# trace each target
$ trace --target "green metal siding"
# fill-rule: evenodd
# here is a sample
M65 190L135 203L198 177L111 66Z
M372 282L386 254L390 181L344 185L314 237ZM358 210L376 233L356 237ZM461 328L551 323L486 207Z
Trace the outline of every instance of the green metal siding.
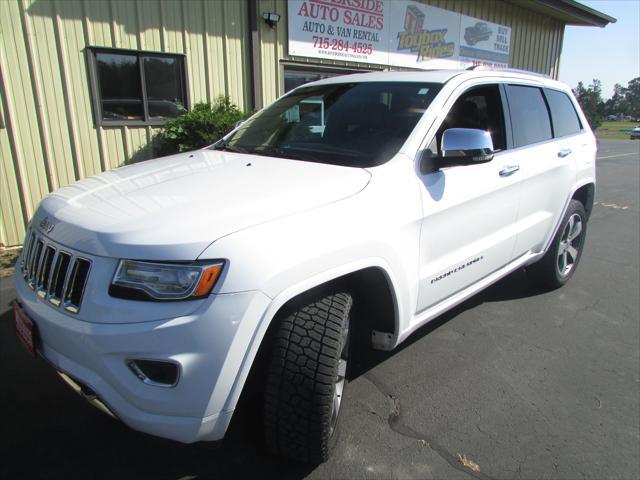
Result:
M249 14L249 0L100 0L1 0L0 5L0 106L5 127L0 130L0 243L13 246L22 242L25 226L43 196L61 186L122 164L147 144L156 130L151 127L95 127L86 58L86 46L100 46L185 54L187 59L188 87L191 102L210 101L226 93L242 109L252 108ZM511 66L557 76L564 27L563 23L509 2L498 0L469 1L433 0L425 3L512 27ZM283 93L282 61L379 70L382 66L288 56L287 0L257 0L260 75L263 103L267 105ZM282 17L275 29L268 28L261 19L262 12L278 12Z
M42 197L52 190L81 178L121 165L149 141L155 130L151 127L112 127L96 128L94 124L85 49L89 45L186 54L190 102L211 101L223 94L229 95L240 108L250 108L248 5L246 1L101 0L2 0L0 4L0 99L5 128L0 130L0 242L6 246L22 243L25 225Z

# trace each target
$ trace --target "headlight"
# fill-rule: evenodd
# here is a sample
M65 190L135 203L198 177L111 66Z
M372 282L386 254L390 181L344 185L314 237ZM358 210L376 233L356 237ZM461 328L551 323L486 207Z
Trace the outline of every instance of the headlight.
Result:
M170 300L193 299L205 297L210 293L222 270L224 263L220 261L202 264L171 264L126 260L120 260L109 291L110 295L123 298L146 300Z

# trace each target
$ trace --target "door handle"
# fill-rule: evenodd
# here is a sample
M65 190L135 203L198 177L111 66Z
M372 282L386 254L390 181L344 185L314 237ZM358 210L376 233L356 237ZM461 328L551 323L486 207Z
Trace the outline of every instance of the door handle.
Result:
M519 165L507 165L509 166L504 166L504 167L499 173L500 176L503 177L509 176L516 172L520 169Z
M568 148L564 149L562 149L557 153L558 157L562 158L566 157L572 153L572 150Z

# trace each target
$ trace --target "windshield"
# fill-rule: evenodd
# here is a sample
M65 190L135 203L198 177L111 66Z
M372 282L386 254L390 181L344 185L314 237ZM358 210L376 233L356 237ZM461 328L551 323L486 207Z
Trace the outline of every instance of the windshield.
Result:
M394 156L405 141L441 87L441 84L398 82L350 83L303 87L282 98L247 121L228 138L215 144L212 148L247 153L350 166L367 167L382 164Z

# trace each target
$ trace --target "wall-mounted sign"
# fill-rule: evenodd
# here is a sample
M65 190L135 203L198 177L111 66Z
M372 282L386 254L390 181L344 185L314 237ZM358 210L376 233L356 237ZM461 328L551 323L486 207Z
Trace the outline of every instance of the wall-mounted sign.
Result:
M418 68L455 68L475 64L498 66L508 66L511 28L409 0L288 0L289 55Z

